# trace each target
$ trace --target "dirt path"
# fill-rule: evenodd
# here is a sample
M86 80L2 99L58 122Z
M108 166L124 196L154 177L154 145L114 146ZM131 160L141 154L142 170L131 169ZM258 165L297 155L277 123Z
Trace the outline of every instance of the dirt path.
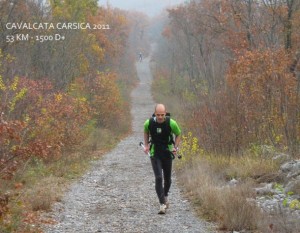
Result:
M137 63L137 71L140 79L140 83L132 94L132 98L133 134L120 142L116 148L94 164L92 170L80 179L77 183L73 184L68 193L66 193L62 202L55 205L52 217L59 223L55 225L47 225L45 231L51 233L56 232L60 233L75 232L93 233L94 232L126 232L130 233L153 232L191 232L204 233L211 232L206 228L205 223L196 218L189 204L182 196L179 189L176 184L176 180L174 175L170 196L169 194L170 208L165 215L157 215L159 206L157 197L154 188L154 178L149 158L138 148L138 144L143 138L143 123L151 114L153 110L154 104L150 93L151 75L149 67L149 60L145 59L142 63Z

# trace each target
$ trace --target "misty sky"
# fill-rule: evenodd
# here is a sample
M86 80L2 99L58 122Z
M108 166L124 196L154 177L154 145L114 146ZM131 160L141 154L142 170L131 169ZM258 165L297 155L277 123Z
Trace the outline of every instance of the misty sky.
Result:
M108 1L111 6L126 10L132 10L144 12L150 16L153 16L159 13L164 9L169 6L184 2L184 0L98 0L98 1L101 5L105 5Z

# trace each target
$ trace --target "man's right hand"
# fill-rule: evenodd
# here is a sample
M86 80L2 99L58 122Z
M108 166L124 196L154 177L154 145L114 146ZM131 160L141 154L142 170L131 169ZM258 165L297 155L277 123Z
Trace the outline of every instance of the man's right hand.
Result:
M150 145L148 144L146 145L145 143L144 150L145 154L148 154L150 151Z

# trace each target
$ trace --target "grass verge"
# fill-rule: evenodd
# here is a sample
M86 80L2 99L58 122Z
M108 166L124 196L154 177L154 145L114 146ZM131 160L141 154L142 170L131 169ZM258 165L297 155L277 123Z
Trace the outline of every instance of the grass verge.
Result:
M215 156L212 155L208 156L203 156L190 160L177 164L176 171L179 183L185 191L187 196L192 202L198 214L206 220L216 222L220 231L237 231L246 230L249 232L264 232L259 230L263 226L262 221L264 217L255 203L255 194L254 190L255 184L255 179L251 177L258 177L266 173L270 173L276 171L278 167L272 161L254 157L233 157ZM234 178L238 180L238 185L230 185L228 181Z

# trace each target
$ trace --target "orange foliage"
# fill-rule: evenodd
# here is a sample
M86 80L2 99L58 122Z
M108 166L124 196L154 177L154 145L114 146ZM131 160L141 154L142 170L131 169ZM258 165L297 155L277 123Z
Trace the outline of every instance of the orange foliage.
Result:
M91 113L97 121L97 126L108 128L117 125L122 116L124 104L121 97L120 90L117 84L116 73L99 73L95 77L91 77L90 79L77 78L74 82L71 87L71 95L75 95L79 97L76 98L86 99L88 101L91 108Z
M99 8L97 14L94 16L90 16L89 19L90 22L96 25L101 25L103 26L108 25L110 29L94 30L92 32L96 37L97 42L101 49L103 49L107 58L117 58L123 54L125 50L127 43L127 39L130 31L128 23L125 14L121 11L117 9L105 8Z
M24 122L16 121L5 121L2 116L0 120L0 178L9 179L14 175L20 162L15 160L18 155L18 151L22 142L21 138L24 132L25 126ZM24 155L21 156L24 158Z
M95 112L96 118L99 126L109 127L110 126L116 125L121 116L122 104L120 92L118 87L116 84L116 75L113 73L101 73L97 75L94 81L94 86L91 90L93 95L93 99L91 101L91 105Z
M85 136L83 129L87 121L91 118L90 109L87 102L79 98L75 98L60 92L54 93L52 89L52 85L46 80L35 81L24 78L20 78L3 84L0 94L2 100L0 108L2 114L0 124L0 173L4 179L12 177L19 164L25 159L31 156L35 156L47 159L52 156L60 156L63 148L69 148L81 142ZM27 92L20 92L25 89Z
M244 54L239 56L231 65L227 77L227 82L233 94L239 114L244 120L237 130L241 130L241 128L246 128L245 137L251 136L253 141L258 140L264 143L268 142L276 146L290 146L291 141L299 140L299 129L294 125L299 125L299 121L296 110L299 106L297 88L297 81L293 74L289 72L290 62L290 56L284 49L277 50L267 50L249 51Z
M299 116L297 110L300 106L299 97L297 91L297 80L289 70L290 64L290 56L284 49L272 50L266 50L246 51L245 53L241 53L230 65L226 78L226 88L215 93L213 101L210 101L205 95L201 96L202 100L201 108L197 110L191 110L193 113L187 126L201 129L200 138L203 146L208 150L229 153L237 153L248 147L251 143L264 144L270 144L276 147L283 149L287 147L293 152L300 139L300 126Z
M83 126L90 118L90 109L88 106L86 101L78 98L74 98L63 93L54 93L40 103L39 110L32 114L35 121L34 129L32 127L31 135L32 139L30 141L29 146L37 149L35 156L47 157L52 154L58 156L63 148L69 148L79 143L83 140L85 135L82 132Z

